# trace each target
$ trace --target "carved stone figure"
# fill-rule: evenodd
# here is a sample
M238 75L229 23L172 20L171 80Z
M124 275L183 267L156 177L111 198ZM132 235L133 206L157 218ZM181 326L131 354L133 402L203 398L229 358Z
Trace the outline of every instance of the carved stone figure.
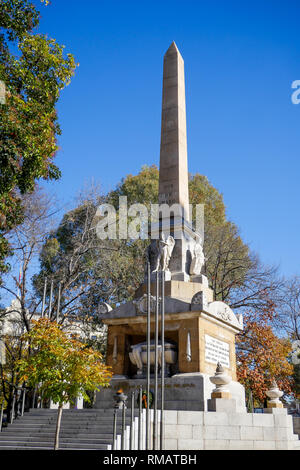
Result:
M200 242L196 242L195 246L194 247L194 252L192 255L192 259L190 267L190 275L200 275L203 267L205 263L205 257L203 252L202 245Z
M162 234L161 232L159 240L155 241L157 242L157 253L155 269L152 271L154 272L158 271L160 266L162 271L166 271L168 268L170 259L175 245L175 241L173 237L170 235L166 238L163 232Z

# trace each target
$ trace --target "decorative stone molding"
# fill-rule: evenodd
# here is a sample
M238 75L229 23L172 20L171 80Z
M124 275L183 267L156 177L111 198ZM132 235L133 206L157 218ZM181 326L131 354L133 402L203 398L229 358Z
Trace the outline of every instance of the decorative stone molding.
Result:
M136 312L139 314L147 314L148 307L148 303L147 294L144 294L143 296L138 299L133 301L134 306L135 304ZM154 296L150 295L150 312L153 313L155 312L156 304L156 299Z
M187 362L191 362L192 358L191 341L191 335L189 330L187 333L187 337L186 354L186 358Z
M204 292L203 291L199 291L192 297L191 304L191 310L198 310L203 311L201 310L208 311L208 304L206 296Z
M208 304L208 312L213 316L229 324L230 324L240 330L244 329L243 328L243 320L242 315L236 316L229 306L224 303L224 302L219 301L215 301Z
M202 284L204 287L209 288L209 285L208 280L206 276L202 274L198 274L200 275L191 275L190 279L192 283L193 282L194 282Z
M118 339L116 335L114 338L113 353L112 357L113 359L113 363L116 364L118 359Z
M216 370L215 375L209 378L211 382L215 385L216 385L216 388L212 391L211 398L221 398L230 399L231 395L229 391L226 387L232 380L225 372L223 367L220 362L218 362Z
M266 395L272 400L268 400L267 407L270 408L283 408L283 403L278 399L283 396L283 392L279 389L275 380L273 380L270 389L266 391Z
M111 311L112 311L112 307L108 304L104 302L101 302L98 306L98 312L100 316L101 316L105 315Z

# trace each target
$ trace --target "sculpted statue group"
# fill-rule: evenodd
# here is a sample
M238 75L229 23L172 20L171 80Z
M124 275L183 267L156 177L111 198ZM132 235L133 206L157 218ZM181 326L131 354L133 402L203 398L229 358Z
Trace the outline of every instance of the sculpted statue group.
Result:
M146 253L147 262L150 262L151 270L153 272L157 272L161 268L162 271L167 271L171 257L175 244L174 238L170 234L167 238L164 233L161 233L159 239L153 241L148 247Z
M146 259L150 264L151 268L151 272L156 272L160 269L163 271L167 271L169 268L169 264L175 244L174 238L170 235L167 238L162 231L158 240L153 240L147 249L146 254ZM205 263L205 258L201 242L197 241L191 254L192 258L190 267L189 272L190 275L197 275L201 274L202 269Z

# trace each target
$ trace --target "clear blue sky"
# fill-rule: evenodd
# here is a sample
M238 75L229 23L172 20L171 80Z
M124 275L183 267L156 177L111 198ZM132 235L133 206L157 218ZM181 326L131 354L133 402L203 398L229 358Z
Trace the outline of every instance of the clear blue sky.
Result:
M300 257L299 242L300 106L291 103L291 83L300 78L299 1L205 1L177 0L151 1L52 0L51 6L41 7L42 17L39 31L47 34L66 46L66 51L73 53L80 65L70 86L62 93L58 107L62 135L59 140L60 148L56 161L62 172L61 181L45 185L56 192L61 202L68 203L91 177L101 183L104 191L114 188L121 178L130 173L136 174L143 164L159 164L159 154L163 55L174 39L185 61L187 105L187 123L189 171L205 174L213 185L223 194L229 218L239 226L243 237L265 262L279 264L284 275L300 274Z

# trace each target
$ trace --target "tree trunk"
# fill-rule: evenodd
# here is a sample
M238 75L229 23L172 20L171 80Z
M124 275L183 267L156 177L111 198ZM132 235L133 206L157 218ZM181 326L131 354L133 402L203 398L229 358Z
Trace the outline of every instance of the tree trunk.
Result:
M54 450L58 450L59 448L59 437L61 422L62 412L63 408L61 403L58 408L57 422L56 426L55 441Z

